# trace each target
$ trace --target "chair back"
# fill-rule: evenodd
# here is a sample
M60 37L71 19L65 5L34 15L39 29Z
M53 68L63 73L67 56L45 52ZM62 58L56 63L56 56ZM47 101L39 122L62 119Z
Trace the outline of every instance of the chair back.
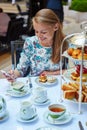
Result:
M12 68L15 69L17 64L18 64L20 56L20 52L21 53L24 42L24 40L18 39L20 40L11 41L11 52L12 64Z
M29 15L29 14L28 10L24 11L23 12L19 4L16 4L17 9L19 13L21 16L25 15Z
M23 29L24 19L22 18L18 18L20 19L11 20L9 23L7 33L7 42L9 43L11 41L19 39L19 36L23 34Z
M15 69L18 63L19 63L20 55L21 54L24 43L24 40L18 39L20 40L11 41L11 51L12 65L12 69ZM29 66L25 74L24 75L25 78L28 74L30 70L30 66Z
M18 8L19 13L23 12L22 11L19 5L17 4L16 3L17 10Z

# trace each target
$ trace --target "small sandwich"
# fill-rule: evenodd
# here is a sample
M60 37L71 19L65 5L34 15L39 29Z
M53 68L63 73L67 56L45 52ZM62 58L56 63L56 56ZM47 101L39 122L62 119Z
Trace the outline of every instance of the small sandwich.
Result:
M47 76L45 74L41 74L39 77L39 82L41 82L45 83L47 80Z
M56 78L53 76L47 76L47 81L50 83L52 83L56 81Z
M87 93L83 91L82 92L83 96L84 94L84 100L83 98L84 102L87 102Z
M70 82L69 85L73 87L73 89L77 90L78 92L79 88L79 83L74 82Z
M82 82L87 82L87 78L86 77L82 77ZM80 78L79 76L76 80L76 81L80 82Z
M78 90L75 94L75 98L78 102L79 100L79 92ZM83 102L84 96L85 95L81 94L81 102Z
M80 75L76 72L72 72L71 75L71 79L76 80L79 76Z
M18 91L23 91L24 85L24 83L22 82L17 82L13 83L12 89Z
M65 83L62 85L62 89L63 91L70 90L75 90L76 92L76 88L75 88L70 84Z
M76 91L74 90L66 90L66 92L65 90L63 94L65 99L70 99L70 100L75 98Z

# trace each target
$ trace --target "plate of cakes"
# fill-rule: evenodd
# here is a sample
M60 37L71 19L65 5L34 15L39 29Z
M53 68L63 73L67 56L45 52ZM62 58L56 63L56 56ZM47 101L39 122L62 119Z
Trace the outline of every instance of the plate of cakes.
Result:
M63 53L63 56L65 56L73 60L76 60L81 61L82 59L82 51L80 47L78 48L68 48L68 50ZM84 47L84 50L83 59L86 63L87 59L87 49L86 51L87 47Z
M52 75L48 75L42 74L40 76L35 79L36 83L39 85L47 87L52 86L54 86L58 84L58 78L57 80L56 76Z
M79 91L80 87L80 83L72 82L68 82L70 83L66 83L62 84L62 87L61 88L63 92L63 98L68 101L75 103L78 103L79 102L79 98L80 94ZM87 104L87 85L83 84L82 86L81 99L81 103L83 104Z

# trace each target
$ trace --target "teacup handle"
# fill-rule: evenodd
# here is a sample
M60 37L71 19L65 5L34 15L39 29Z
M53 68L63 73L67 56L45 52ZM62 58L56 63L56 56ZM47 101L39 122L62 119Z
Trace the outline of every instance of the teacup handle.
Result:
M36 114L36 108L34 107L33 109Z

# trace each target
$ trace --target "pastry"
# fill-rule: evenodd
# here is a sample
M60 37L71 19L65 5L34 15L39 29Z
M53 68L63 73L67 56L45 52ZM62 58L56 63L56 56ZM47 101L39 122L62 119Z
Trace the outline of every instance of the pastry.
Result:
M72 72L71 74L71 78L74 80L78 80L77 79L79 76L80 75L76 72Z
M68 55L72 56L72 54L74 50L73 48L69 48L67 51Z
M83 59L86 60L87 60L87 54L85 52L83 55ZM78 56L78 59L82 59L82 54L81 52Z
M47 81L51 83L55 82L56 80L57 79L53 76L47 76Z
M72 82L69 83L73 88L74 89L78 91L79 89L79 83Z
M62 85L62 89L63 91L70 90L76 90L76 88L75 88L70 84L65 83L65 84Z
M47 80L47 76L45 74L41 74L39 77L39 82L44 82L44 84Z
M64 92L64 98L69 99L74 99L75 97L75 95L76 91L74 90L67 90L65 91Z
M84 94L84 102L87 102L87 93L83 91L82 92L83 96Z
M69 99L73 100L71 99L77 99L75 100L79 101L79 83L74 82L70 82L68 83L64 83L62 86L63 94L64 98ZM82 91L81 98L81 102L87 102L87 85L83 84L82 85Z
M87 78L83 76L82 78L82 82L87 82ZM80 82L80 78L79 76L76 80L76 81Z
M73 54L72 52L72 57L76 59L78 58L78 56L81 52L81 50L79 49L74 49Z
M76 91L75 96L75 98L78 102L79 100L79 91ZM81 94L81 102L83 102L84 96L85 95Z

